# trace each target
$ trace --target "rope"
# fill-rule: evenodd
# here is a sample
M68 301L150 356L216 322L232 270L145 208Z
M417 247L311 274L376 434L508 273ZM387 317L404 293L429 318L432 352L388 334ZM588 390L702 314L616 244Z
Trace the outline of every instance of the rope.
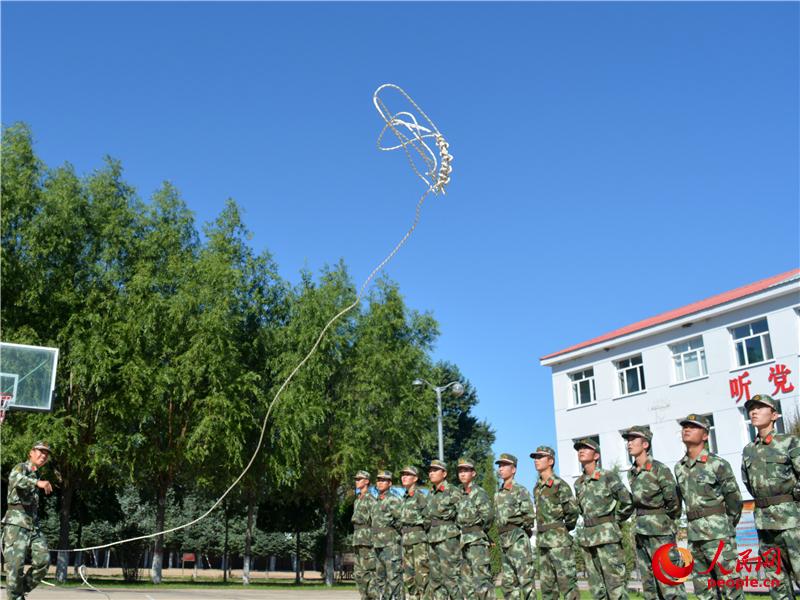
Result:
M281 395L298 372L314 354L327 332L336 321L359 305L368 285L405 244L415 230L420 220L422 206L430 193L444 193L444 187L449 181L451 155L447 154L447 143L432 121L403 89L393 84L384 84L374 92L373 101L385 124L378 138L378 148L385 151L403 148L413 170L426 184L427 188L418 200L411 226L388 254L371 272L362 284L353 302L341 310L328 321L305 356L294 368L281 385L273 397L262 421L258 442L250 459L239 475L205 513L186 523L165 530L99 545L73 549L54 550L58 552L92 551L172 533L195 525L212 513L241 481L251 468L262 446L271 414ZM378 95L386 88L398 90L429 125L430 129L419 125L415 116L408 112L392 114ZM427 175L434 179L433 184L418 170L414 162L409 146L420 155L428 168ZM382 139L388 130L392 131L401 143L392 147L382 147ZM424 140L435 138L441 165L437 159L437 155ZM84 583L92 589L105 594L87 582L84 572L85 567L81 565L79 572ZM401 126L410 132L411 138L402 131ZM409 120L401 119L399 114Z

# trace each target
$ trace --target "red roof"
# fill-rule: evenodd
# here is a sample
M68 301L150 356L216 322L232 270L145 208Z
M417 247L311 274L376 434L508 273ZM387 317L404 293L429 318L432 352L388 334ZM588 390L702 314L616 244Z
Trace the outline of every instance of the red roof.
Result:
M562 350L545 356L540 359L544 360L614 339L708 309L748 296L774 286L785 283L800 276L800 267L787 272L740 287L656 316L648 318Z

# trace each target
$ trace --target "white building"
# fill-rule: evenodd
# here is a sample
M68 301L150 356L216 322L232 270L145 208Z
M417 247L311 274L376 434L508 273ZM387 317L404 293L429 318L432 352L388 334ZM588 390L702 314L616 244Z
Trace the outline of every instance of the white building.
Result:
M570 482L581 473L573 443L577 438L592 437L600 442L602 466L628 468L628 456L620 431L632 425L650 425L653 432L653 456L671 467L685 454L677 421L691 413L709 415L713 421L710 443L713 450L730 462L740 482L741 451L754 435L743 406L746 399L759 393L769 394L779 401L786 420L800 416L800 269L796 269L633 324L540 358L543 366L551 367L560 475Z

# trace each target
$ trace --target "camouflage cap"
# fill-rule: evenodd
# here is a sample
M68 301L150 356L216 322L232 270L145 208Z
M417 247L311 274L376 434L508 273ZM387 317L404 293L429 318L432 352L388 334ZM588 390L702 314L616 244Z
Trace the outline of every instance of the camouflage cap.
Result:
M47 453L51 453L51 448L48 442L41 440L36 442L32 445L32 449L35 449L47 452Z
M649 426L645 425L643 426L634 426L627 429L621 432L621 436L625 439L636 438L642 438L651 443L653 435Z
M409 465L404 467L403 468L400 472L401 475L408 475L419 476L419 473L417 468L413 466Z
M444 461L436 460L432 460L429 465L428 470L431 470L438 469L446 471L447 469L447 465Z
M575 442L573 446L575 450L579 450L583 447L585 447L595 451L596 452L600 452L599 444L593 440L589 438L582 438Z
M693 413L682 419L677 422L682 426L688 423L694 425L698 426L708 431L710 428L710 424L708 418L704 416Z
M386 470L382 470L377 472L376 477L377 481L382 479L391 481L393 479L393 475L391 471Z
M474 464L471 459L464 457L460 457L457 462L457 468L466 468L474 470Z
M555 456L555 452L552 448L548 446L543 445L538 447L537 447L536 451L532 452L530 455L531 458L541 458L547 456L554 458Z
M518 461L517 457L511 454L507 453L501 453L499 459L494 462L498 465L503 464L511 464L517 467Z
M361 479L365 479L370 480L371 478L370 473L366 471L363 470L359 470L355 475L354 479L358 480Z
M750 399L745 402L745 408L747 412L755 405L764 405L772 408L774 411L779 412L777 404L775 400L770 396L765 394L757 394Z

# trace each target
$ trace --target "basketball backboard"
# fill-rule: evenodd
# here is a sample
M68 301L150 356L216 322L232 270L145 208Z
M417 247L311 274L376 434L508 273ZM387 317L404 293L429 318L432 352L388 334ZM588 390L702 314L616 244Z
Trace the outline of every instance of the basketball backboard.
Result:
M59 349L0 342L0 404L7 402L9 408L21 410L51 411Z

